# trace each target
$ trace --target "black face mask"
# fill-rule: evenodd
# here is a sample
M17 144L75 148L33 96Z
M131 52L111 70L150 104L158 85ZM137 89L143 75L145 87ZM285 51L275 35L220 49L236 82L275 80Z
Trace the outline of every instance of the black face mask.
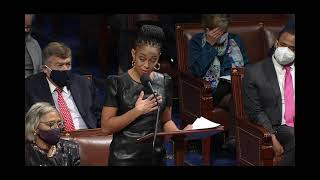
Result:
M61 129L59 128L54 128L56 129L51 129L47 131L39 130L37 134L38 134L40 138L46 142L51 145L54 145L58 143L60 139L61 135Z
M50 76L50 77L55 84L57 85L61 88L63 88L65 86L69 85L70 80L69 75L70 77L70 70L63 71L53 70L52 69Z

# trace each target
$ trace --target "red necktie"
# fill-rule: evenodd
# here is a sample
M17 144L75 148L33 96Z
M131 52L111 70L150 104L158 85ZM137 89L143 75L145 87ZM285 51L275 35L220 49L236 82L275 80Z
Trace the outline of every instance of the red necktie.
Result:
M71 114L66 103L63 98L62 93L62 89L58 88L56 88L56 90L58 94L58 103L60 114L61 114L63 119L64 119L65 129L65 131L74 131L75 129Z
M285 66L286 73L285 74L285 85L284 89L285 103L285 110L284 117L286 121L286 125L292 127L294 127L294 121L293 121L295 114L295 107L294 94L293 83L291 73L291 67L289 66Z

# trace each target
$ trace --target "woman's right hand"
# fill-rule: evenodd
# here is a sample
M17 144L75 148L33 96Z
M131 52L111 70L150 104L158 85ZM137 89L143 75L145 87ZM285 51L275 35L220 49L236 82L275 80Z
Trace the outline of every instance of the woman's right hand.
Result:
M143 100L144 93L142 90L135 104L135 108L139 113L144 114L148 113L157 109L158 108L156 100L153 94L148 97L147 99ZM157 96L158 101L160 104L162 100L162 96Z
M207 29L206 38L207 42L212 45L214 45L220 38L224 33L225 32L221 29L219 28L215 28L211 30Z

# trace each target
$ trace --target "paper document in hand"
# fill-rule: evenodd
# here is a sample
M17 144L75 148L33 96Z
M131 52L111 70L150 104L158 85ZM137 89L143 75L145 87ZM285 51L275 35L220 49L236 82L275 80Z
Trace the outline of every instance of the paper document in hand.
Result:
M225 79L229 81L231 81L231 75L226 75L228 76L222 76L219 78L224 79Z
M221 124L215 123L203 117L199 117L201 118L197 118L193 124L192 123L193 127L192 129L202 129L213 128L218 126Z

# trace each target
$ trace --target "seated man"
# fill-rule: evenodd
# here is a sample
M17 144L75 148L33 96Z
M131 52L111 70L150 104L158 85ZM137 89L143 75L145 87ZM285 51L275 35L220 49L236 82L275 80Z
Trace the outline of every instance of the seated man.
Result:
M229 22L230 24L229 15L225 14L207 14L202 16L202 24L204 31L193 36L190 41L189 50L188 67L193 74L198 77L201 77L210 83L212 88L212 95L214 99L214 104L223 108L231 114L231 122L229 122L230 129L228 135L226 143L224 147L231 150L235 150L235 122L233 106L231 95L231 85L230 76L232 67L244 67L248 62L248 60L245 48L239 36L228 32Z
M276 159L280 160L279 165L295 165L295 141L294 130L295 108L295 91L294 87L295 81L295 67L294 63L295 55L295 31L294 26L290 25L280 32L279 36L275 43L275 50L272 56L247 68L243 80L243 97L245 110L249 116L253 121L269 130L272 134L272 141Z
M72 131L80 129L95 128L100 127L100 119L101 111L96 104L95 88L92 81L82 76L70 73L71 67L71 49L62 43L52 42L44 50L44 55L43 59L44 61L43 72L28 77L25 81L25 110L28 110L34 103L42 101L51 103L53 105L58 109L65 122L65 131Z

